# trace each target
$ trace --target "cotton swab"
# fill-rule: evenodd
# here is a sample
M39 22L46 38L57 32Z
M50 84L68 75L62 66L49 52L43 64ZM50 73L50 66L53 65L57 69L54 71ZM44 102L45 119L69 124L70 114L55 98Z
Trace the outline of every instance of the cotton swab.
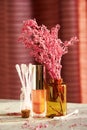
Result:
M22 86L21 90L22 92L20 95L20 99L23 100L24 100L24 104L26 104L24 106L29 108L30 107L31 109L30 102L30 96L31 92L32 78L32 64L30 63L29 65L23 64L20 65L16 64L16 69L18 73Z
M25 92L23 93L26 94L25 86L24 82L22 78L20 67L17 63L16 66L15 66L19 76L23 89L21 89Z
M71 113L68 114L64 116L56 117L53 118L54 120L65 119L73 115L78 114L79 110L77 109Z

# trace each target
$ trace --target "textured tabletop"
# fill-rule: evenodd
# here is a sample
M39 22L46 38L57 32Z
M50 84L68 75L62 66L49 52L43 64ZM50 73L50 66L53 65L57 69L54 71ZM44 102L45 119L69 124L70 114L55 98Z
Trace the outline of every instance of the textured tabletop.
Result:
M74 114L68 117L61 119L61 118L54 120L56 119L44 118L34 118L30 117L25 119L23 118L21 118L20 109L20 101L16 100L0 100L0 130L87 130L87 104L71 103L67 103L67 115L70 114L76 110L80 111L76 114Z

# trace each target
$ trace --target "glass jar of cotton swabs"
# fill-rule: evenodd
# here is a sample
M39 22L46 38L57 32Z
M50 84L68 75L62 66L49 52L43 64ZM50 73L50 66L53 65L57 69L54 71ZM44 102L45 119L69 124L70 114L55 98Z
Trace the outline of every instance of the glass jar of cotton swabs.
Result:
M21 110L21 114L23 118L28 118L30 116L31 104L30 96L31 92L31 79L32 81L31 76L31 64L28 65L24 64L18 65L20 64L16 64L16 66L15 66L19 76L21 83L22 87L21 87L20 102L21 103L20 106Z

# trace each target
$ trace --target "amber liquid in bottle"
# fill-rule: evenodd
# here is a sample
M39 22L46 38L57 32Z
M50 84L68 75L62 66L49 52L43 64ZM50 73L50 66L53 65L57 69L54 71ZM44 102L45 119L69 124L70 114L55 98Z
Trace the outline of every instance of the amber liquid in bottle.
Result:
M48 86L48 90L47 91L48 95L47 99L48 97L47 102L47 116L50 117L66 115L67 111L66 95L66 83L65 85L62 81L62 79L60 79L56 81L52 81Z
M44 117L45 117L46 113L46 90L32 90L32 106L33 116L41 117L39 116Z
M31 96L32 104L32 108L31 113L32 117L45 117L46 115L46 107L47 109L46 104L46 90L44 86L44 72L43 74L44 69L42 65L36 65L32 66L34 67L33 73L34 73L33 79L33 83L34 83L32 87Z

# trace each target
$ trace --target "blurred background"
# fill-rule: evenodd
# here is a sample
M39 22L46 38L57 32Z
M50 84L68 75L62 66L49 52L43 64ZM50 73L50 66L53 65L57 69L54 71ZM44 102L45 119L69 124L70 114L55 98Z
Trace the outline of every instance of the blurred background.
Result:
M61 27L59 32L59 36L62 41L68 40L73 36L77 36L79 39L79 43L78 43L73 46L69 48L69 50L68 54L64 55L62 59L62 77L64 81L67 85L67 101L70 102L76 102L87 103L87 50L87 0L0 0L0 98L2 98L7 99L5 98L14 99L19 99L20 91L21 86L19 78L15 68L15 64L28 63L32 61L33 60L29 57L28 50L23 45L18 43L18 38L21 31L21 29L23 21L34 17L39 25L45 24L48 28L49 29L59 23Z

